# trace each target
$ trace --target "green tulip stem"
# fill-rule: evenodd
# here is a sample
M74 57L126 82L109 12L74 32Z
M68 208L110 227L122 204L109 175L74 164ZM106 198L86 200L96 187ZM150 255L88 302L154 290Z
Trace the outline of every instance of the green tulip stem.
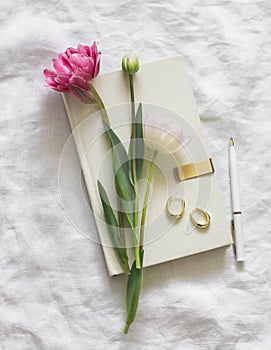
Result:
M131 106L132 126L132 169L133 179L135 187L136 190L137 188L137 183L136 164L136 126L135 117L136 119L135 112L135 101L134 92L133 75L129 75L130 89Z
M155 165L155 161L157 157L157 151L154 151L151 164L150 166L147 185L145 193L144 202L143 207L141 220L140 235L140 251L143 251L144 247L144 242L145 226L147 210L149 197L151 185L152 182Z
M140 259L138 242L139 230L139 202L138 187L136 167L136 125L135 118L136 120L135 109L134 84L133 78L133 74L129 74L130 92L131 106L132 128L132 137L131 135L132 142L132 146L131 144L132 150L132 172L134 185L135 197L135 201L134 222L134 226L136 234L135 237L135 254L136 268L141 268Z
M91 83L90 85L90 90L93 95L94 96L96 101L103 115L104 121L108 124L106 125L110 126L110 123L108 115L104 104L102 99L97 91Z

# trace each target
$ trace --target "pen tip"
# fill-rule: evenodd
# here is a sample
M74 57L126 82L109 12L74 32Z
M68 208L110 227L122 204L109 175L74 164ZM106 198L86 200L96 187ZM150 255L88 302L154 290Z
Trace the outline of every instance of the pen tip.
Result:
M230 146L234 146L234 141L232 137L230 139L230 144L229 142Z

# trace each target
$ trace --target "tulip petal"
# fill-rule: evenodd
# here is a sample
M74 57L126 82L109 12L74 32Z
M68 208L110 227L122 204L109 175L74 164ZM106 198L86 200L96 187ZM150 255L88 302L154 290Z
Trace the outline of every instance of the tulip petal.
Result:
M88 64L86 68L86 70L89 74L91 76L91 80L94 76L95 72L95 63L93 59L94 58L89 57L88 60Z
M76 53L72 55L70 59L70 62L73 68L84 68L88 67L88 57L81 55L83 54Z
M82 78L82 79L86 81L90 81L91 79L90 75L85 70L81 69L77 69L75 73L73 74L74 78L76 75L76 77L78 76Z
M44 69L44 73L45 77L52 77L52 78L56 77L57 73L52 70L48 69Z
M99 53L98 52L97 42L96 44L95 40L90 48L91 52L91 56L95 57L98 56Z
M149 147L153 149L164 153L165 151L169 153L173 153L177 152L177 151L191 140L190 137L186 136L183 129L171 123L169 123L165 120L159 120L150 117L146 119L144 129L144 138L146 139L146 143Z
M69 60L68 56L65 54L60 54L58 57L62 62L64 66L65 66L68 71L68 72L72 73L72 67Z
M73 54L78 53L78 50L72 47L71 47L67 49L65 53L66 54L69 59Z
M79 76L73 76L70 80L70 84L77 87L82 88L84 90L88 91L90 89L90 85L89 82L88 82L81 77Z
M57 86L56 90L60 92L70 92L69 87L66 85L57 85Z
M70 79L70 76L65 74L60 74L56 76L55 81L59 84L68 84Z
M53 88L57 86L56 82L55 81L55 77L57 76L55 72L51 70L47 69L45 69L44 72L45 80L48 85Z
M70 73L70 72L69 68L65 65L61 59L57 58L56 58L54 59L53 60L53 65L57 73L61 74L65 73L64 74Z
M100 67L100 60L99 56L97 62L96 60L95 68L93 76L94 79L99 73Z
M90 56L90 51L89 46L85 46L81 44L78 44L77 50L79 54L83 55L84 56Z

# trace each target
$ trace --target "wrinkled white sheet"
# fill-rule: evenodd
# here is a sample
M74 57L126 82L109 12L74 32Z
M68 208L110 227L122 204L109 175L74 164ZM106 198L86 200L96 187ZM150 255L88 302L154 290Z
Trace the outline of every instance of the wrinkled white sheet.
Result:
M70 350L103 349L168 349L196 350L207 349L268 350L271 342L270 257L271 244L270 215L270 139L271 113L270 91L271 1L218 1L128 1L58 1L1 1L0 14L0 36L1 40L0 73L1 114L0 123L0 187L1 199L0 234L1 240L0 269L1 304L0 309L0 348L5 350L52 349ZM137 319L128 336L122 334L125 317L124 295L125 291L125 276L108 277L101 248L81 235L67 218L58 193L58 165L62 149L70 132L61 96L44 87L42 71L57 53L80 43L91 43L94 39L98 40L103 53L102 72L118 69L122 55L133 48L143 62L183 53L202 120L204 131L211 155L214 159L228 217L230 222L230 205L227 150L229 137L235 136L239 162L242 203L244 215L247 259L244 265L236 265L231 248L209 252L144 270L144 283ZM93 218L82 212L81 221L90 232L96 230ZM80 213L79 194L73 193L71 199ZM78 161L75 150L71 155L71 170Z

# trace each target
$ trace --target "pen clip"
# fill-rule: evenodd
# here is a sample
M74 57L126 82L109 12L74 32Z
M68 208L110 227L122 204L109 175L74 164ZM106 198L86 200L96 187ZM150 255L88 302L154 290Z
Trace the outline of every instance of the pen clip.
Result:
M235 257L236 255L236 249L235 234L234 221L232 218L231 223L231 231L233 242L233 246Z

